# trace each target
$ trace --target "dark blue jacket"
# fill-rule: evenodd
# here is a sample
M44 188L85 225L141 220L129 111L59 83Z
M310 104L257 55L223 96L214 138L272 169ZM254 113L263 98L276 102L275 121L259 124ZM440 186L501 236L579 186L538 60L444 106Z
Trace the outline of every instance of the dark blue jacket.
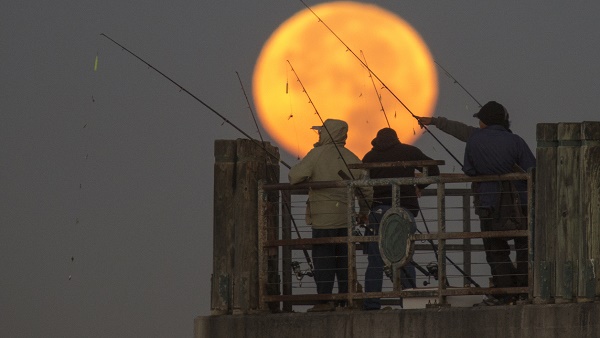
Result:
M363 163L384 162L409 161L423 161L432 159L424 154L419 148L411 145L401 143L395 134L391 135L379 135L372 142L373 148L362 159ZM406 168L400 167L388 167L384 168L376 168L370 170L370 178L415 177L415 169L422 172L422 168L418 168L410 167ZM400 194L401 198L400 205L409 210L419 210L419 204L416 195L415 187L411 185L400 185ZM392 205L392 186L374 186L374 202L385 205ZM428 168L428 176L439 176L439 170L438 166L432 166ZM428 185L420 185L419 188L424 189Z
M464 158L463 172L467 175L471 176L488 175L498 175L516 172L515 164L526 171L530 168L535 167L536 163L535 157L524 140L519 136L510 132L500 125L492 125L474 131L467 141ZM486 207L492 207L496 206L498 202L499 182L483 182L477 185L476 191L479 195L479 206ZM514 181L515 186L520 193L520 198L522 205L527 203L527 190L526 181Z

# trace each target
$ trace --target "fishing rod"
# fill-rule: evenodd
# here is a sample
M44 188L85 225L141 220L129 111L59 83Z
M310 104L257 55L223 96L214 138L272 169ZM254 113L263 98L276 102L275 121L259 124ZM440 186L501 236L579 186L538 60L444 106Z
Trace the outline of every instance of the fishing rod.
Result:
M333 34L360 63L370 72L393 97L405 108L408 113L419 122L420 126L428 132L458 164L462 167L463 165L447 147L430 131L428 127L421 122L418 116L416 116L402 100L391 90L367 64L341 39L319 16L313 11L311 7L306 4L303 0L299 0L318 20L320 22Z
M465 271L462 269L452 260L446 255L444 255L444 258L450 262L466 279L476 287L480 287L480 286L471 276L467 275ZM432 247L436 260L438 260L438 254L437 249L434 243L433 244L433 240L430 239L426 241L428 241ZM422 220L425 226L428 235L429 234L430 234L429 228L424 217L422 210L419 207L419 211L421 215ZM417 228L417 232L421 233L423 232L418 229ZM448 284L448 282L446 279L446 283Z
M434 59L434 61L436 64L438 66L443 70L445 74L453 80L455 84L459 85L478 105L481 109L482 106L480 102L472 95L471 94L461 83L457 80L440 64L436 61Z
M391 128L387 115L382 102L381 96L376 86L370 71L369 72L369 78L370 78L377 97L382 111L384 115L388 128ZM367 65L367 61L365 56L362 50L360 50L360 52L364 60L365 65Z
M133 56L166 79L200 103L220 118L226 123L234 128L253 142L259 146L270 156L285 166L289 169L292 167L277 156L268 151L264 145L253 138L247 133L214 109L202 100L181 85L149 63L133 52L104 33L99 34L106 38L116 45L120 47L125 51Z
M298 262L292 262L291 265L293 271L299 281L301 281L304 275L308 275L310 277L314 277L314 266L307 249L303 248L302 250L305 258L309 267L309 271L302 271ZM264 142L263 138L256 119L255 114L252 108L247 95L242 81L238 72L236 70L236 74L238 79L247 104L247 106L255 123L261 142ZM292 216L291 208L287 200L282 204L285 208L285 210L289 215L295 231L298 238L302 238L295 220Z
M256 127L257 132L259 135L260 139L264 144L264 140L255 116L254 112L251 107L248 97L241 79L239 74L236 70L236 74L241 87L241 89L245 98L247 105L248 110L249 108L250 113Z

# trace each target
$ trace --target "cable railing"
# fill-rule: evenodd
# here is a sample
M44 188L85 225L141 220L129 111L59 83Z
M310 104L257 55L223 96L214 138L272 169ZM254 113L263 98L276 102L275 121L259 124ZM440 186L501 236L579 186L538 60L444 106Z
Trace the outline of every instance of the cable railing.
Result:
M427 306L449 306L455 300L460 304L460 298L479 299L492 295L532 295L532 235L533 195L532 173L514 173L503 175L469 177L461 174L443 174L429 177L426 172L413 178L369 179L303 183L295 185L285 184L259 184L259 211L258 262L259 266L258 287L259 307L264 310L282 305L284 311L294 311L294 307L315 304L321 301L329 301L345 308L359 308L366 298L380 298L382 305L410 307L422 300L427 302ZM423 190L420 200L420 215L414 218L416 231L403 237L391 227L390 237L365 234L364 227L357 223L356 213L355 190L361 187L391 186L393 190L393 205L402 206L401 185L427 184L431 188ZM522 222L528 225L525 230L481 231L480 222L481 215L476 214L472 201L477 196L468 185L475 182L527 181L528 199ZM345 188L348 203L347 216L347 237L312 238L312 229L305 221L305 211L308 189ZM347 256L335 257L347 261L347 279L340 281L348 285L348 293L338 293L339 283L336 279L333 294L317 294L311 252L312 246L335 243L347 245ZM511 258L520 266L527 265L527 273L510 268L510 278L526 280L521 286L499 287L492 284L494 279L486 257L498 248L486 248L482 240L489 238L505 238L526 240L526 253L515 254L515 245L510 245ZM398 261L387 262L381 292L364 292L368 262L367 256L363 251L367 242L375 242L397 251L398 239L407 241ZM403 270L415 268L416 278L411 288L402 287Z

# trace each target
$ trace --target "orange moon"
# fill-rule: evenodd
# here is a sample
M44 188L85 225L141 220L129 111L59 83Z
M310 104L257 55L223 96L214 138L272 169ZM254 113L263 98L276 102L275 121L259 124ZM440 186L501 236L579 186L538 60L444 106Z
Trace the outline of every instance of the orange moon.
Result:
M294 156L303 157L318 139L318 135L309 128L323 124L321 120L332 118L344 120L349 124L348 140L346 146L361 158L371 147L370 143L379 129L390 126L395 129L403 143L413 143L421 134L418 124L400 101L416 116L431 116L435 108L438 92L437 74L432 56L425 43L416 30L398 16L375 5L343 1L315 5L312 9L349 48L349 50L307 9L298 12L279 26L264 44L256 63L253 76L253 95L255 107L261 124L278 145ZM352 53L356 54L389 89L385 88ZM302 89L301 83L306 89L306 93Z

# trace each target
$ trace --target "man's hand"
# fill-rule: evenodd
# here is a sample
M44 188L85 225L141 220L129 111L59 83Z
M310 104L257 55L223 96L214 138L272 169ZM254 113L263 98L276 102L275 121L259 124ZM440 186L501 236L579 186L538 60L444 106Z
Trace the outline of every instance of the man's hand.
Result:
M417 186L415 186L415 189L416 197L419 198L422 196L421 189Z
M416 117L418 120L421 127L422 129L423 127L423 125L429 125L433 122L433 118L431 117L422 117L416 116Z
M368 215L366 214L359 214L357 217L357 223L360 225L364 225L368 224Z

